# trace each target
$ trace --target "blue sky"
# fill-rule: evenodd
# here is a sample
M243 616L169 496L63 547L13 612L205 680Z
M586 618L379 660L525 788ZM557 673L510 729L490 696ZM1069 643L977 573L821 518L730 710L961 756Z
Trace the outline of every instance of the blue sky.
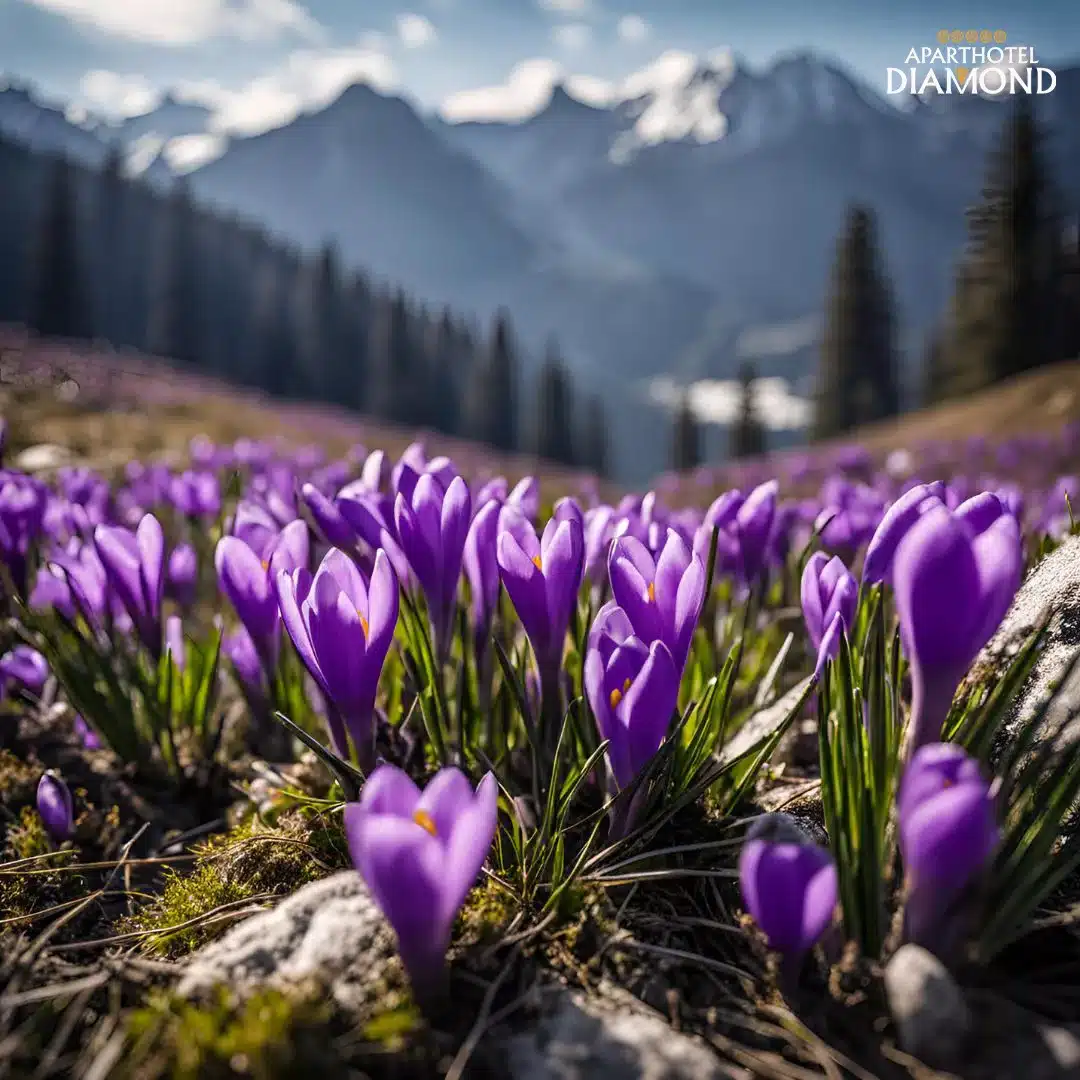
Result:
M215 105L227 130L254 129L287 119L296 109L326 102L349 82L362 78L433 108L460 101L462 91L504 87L516 71L518 97L560 73L579 77L578 85L594 88L615 85L665 52L675 50L702 55L727 47L757 67L780 53L809 48L840 62L881 90L887 66L900 66L909 47L933 43L938 29L1005 29L1011 43L1032 45L1041 64L1080 59L1080 4L1075 0L983 0L979 3L960 0L763 0L0 0L0 71L38 84L48 96L114 111L142 111L168 86ZM506 90L488 96L506 105ZM463 99L482 109L485 98Z

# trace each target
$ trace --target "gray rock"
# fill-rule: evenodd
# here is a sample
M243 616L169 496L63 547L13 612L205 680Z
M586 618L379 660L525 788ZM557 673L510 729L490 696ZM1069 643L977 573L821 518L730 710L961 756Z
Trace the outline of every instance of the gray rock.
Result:
M70 463L73 457L72 452L65 447L54 444L39 444L23 450L15 459L13 463L14 467L28 473L32 473L51 470Z
M1034 630L1049 616L1044 647L1030 675L1014 700L1003 730L1005 740L1013 739L1031 720L1045 699L1053 693L1053 700L1036 733L1035 745L1058 732L1070 743L1080 739L1080 723L1066 723L1070 714L1080 708L1080 663L1065 677L1070 663L1080 647L1080 536L1068 539L1034 568L1023 583L1000 628L973 665L970 679L980 679L1002 672Z
M512 1037L492 1052L498 1056L509 1080L700 1080L721 1080L732 1075L702 1040L675 1032L663 1018L623 991L609 989L601 999L592 999L573 992L559 991L554 1008L528 1033Z
M917 945L908 944L901 947L888 962L884 975L884 986L890 1010L897 1029L900 1048L934 1068L943 1068L959 1060L972 1029L972 1015L961 990L943 964L931 953Z
M251 917L231 930L221 939L198 952L190 961L178 987L179 994L191 997L222 983L242 993L262 987L283 989L314 979L323 983L342 1009L355 1010L378 995L387 966L395 954L395 938L357 872L345 871L303 887L274 909Z

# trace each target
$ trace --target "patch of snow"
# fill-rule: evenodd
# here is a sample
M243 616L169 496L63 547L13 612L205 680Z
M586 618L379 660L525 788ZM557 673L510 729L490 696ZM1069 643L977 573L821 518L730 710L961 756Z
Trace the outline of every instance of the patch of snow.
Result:
M812 415L812 403L792 393L791 384L785 379L778 377L763 377L754 381L754 393L758 416L767 429L774 431L802 430L808 426ZM690 405L699 422L728 427L737 419L741 400L741 386L737 380L702 380L690 385L688 389ZM673 411L680 403L684 389L667 376L649 382L646 393L652 403Z

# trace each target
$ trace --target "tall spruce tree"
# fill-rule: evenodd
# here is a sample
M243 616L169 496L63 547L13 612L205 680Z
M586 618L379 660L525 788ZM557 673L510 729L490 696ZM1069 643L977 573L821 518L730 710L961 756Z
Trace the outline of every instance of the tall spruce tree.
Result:
M538 388L535 439L535 452L540 458L573 466L575 459L572 390L570 376L553 341L549 342L545 359L538 376Z
M580 439L582 451L582 463L598 477L603 478L607 476L608 462L608 436L606 415L602 397L594 394L588 401L585 412L585 423Z
M766 431L758 410L756 398L756 387L757 373L754 365L749 363L742 366L739 373L740 393L738 413L729 433L729 456L734 459L752 458L764 454L767 441Z
M822 343L813 431L815 437L821 439L840 434L858 425L894 415L899 411L899 386L895 347L891 291L879 254L873 213L863 206L851 207L837 247Z
M43 217L40 227L35 263L35 283L31 299L31 324L43 336L76 337L85 332L84 299L80 283L76 207L76 193L72 165L66 158L59 156L52 160L48 168L48 185Z
M495 317L487 347L474 363L471 375L467 405L468 433L473 438L505 451L513 451L519 448L518 425L517 356L508 314L505 310L500 310Z
M1042 148L1042 137L1028 95L1018 95L1010 101L1010 111L999 146L992 152L981 200L968 211L968 246L959 268L946 339L948 382L944 392L949 396L961 395L1061 358L1060 256L1060 225Z
M920 375L920 384L919 402L922 407L934 405L942 400L948 383L948 373L945 367L946 359L945 346L940 328L935 328L930 332L925 346Z
M689 471L702 463L701 435L698 420L693 408L689 391L684 391L681 395L674 414L672 438L672 467L676 472Z
M199 283L198 240L201 223L186 179L175 179L159 220L159 245L153 256L151 297L147 328L147 347L153 353L194 366L200 358L200 344L198 302Z
M124 227L124 209L126 201L126 183L123 173L123 158L120 144L114 143L110 147L101 169L96 186L94 231L96 235L92 256L94 265L93 332L95 337L117 344L122 340L120 309L125 284L124 277L125 268L130 268L131 261L126 252L126 239Z

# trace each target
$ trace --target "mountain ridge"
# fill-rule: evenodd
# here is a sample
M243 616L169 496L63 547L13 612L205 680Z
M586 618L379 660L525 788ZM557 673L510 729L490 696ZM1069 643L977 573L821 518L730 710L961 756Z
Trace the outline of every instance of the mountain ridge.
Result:
M422 298L487 315L507 306L532 357L553 333L581 380L611 397L616 458L629 480L661 467L668 434L661 416L645 404L644 383L661 373L683 380L730 377L745 358L804 387L813 368L815 343L802 341L787 353L745 356L750 332L807 321L821 312L835 240L850 203L867 203L877 213L885 263L895 285L909 383L922 336L943 311L964 237L964 208L979 192L986 161L1006 114L999 101L950 97L897 107L835 62L796 52L757 72L730 55L660 57L604 105L579 99L569 83L555 82L546 104L524 119L451 122L363 84L348 88L333 102L262 134L232 137L221 156L189 173L195 193L312 249L333 238L345 257ZM1058 91L1036 102L1051 137L1046 143L1063 193L1080 194L1080 137L1068 117L1080 114L1080 67L1058 67ZM154 126L152 112L139 119L144 134Z

